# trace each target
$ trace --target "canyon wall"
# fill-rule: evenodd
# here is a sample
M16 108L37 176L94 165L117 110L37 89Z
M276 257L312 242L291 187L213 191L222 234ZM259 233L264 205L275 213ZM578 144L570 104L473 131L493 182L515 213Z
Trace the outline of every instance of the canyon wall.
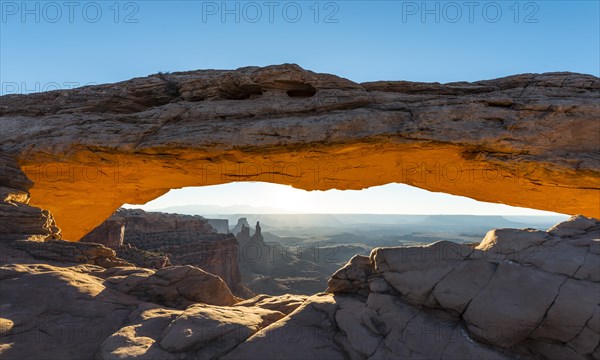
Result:
M204 70L155 75L117 83L28 95L0 96L0 149L16 158L33 182L31 204L51 211L65 239L76 241L100 224L124 203L143 204L174 188L220 184L237 181L261 181L291 185L305 190L358 189L395 182L486 201L600 218L600 121L600 81L596 76L568 73L524 74L492 80L443 84L384 81L359 84L333 75L313 73L293 64L263 67L247 67L234 70Z
M231 234L225 234L217 233L210 223L209 219L199 216L172 214L157 212L148 212L138 209L119 209L103 223L82 239L83 242L90 242L99 243L116 250L117 254L139 266L146 267L162 267L168 265L193 265L222 278L232 291L237 294L246 295L247 291L241 284L241 279L238 267L238 244L236 238ZM163 254L170 261L160 260L159 254ZM120 244L117 240L117 233L122 235ZM149 266L155 263L159 266Z
M81 239L82 242L98 243L112 249L118 249L124 245L125 227L125 217L118 215L119 211L118 211L107 219L104 222L94 229Z

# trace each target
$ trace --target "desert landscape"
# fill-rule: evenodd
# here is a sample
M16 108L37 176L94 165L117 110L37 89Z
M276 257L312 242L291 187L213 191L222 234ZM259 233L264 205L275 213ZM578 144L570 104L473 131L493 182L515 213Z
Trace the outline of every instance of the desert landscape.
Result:
M600 359L600 78L571 72L531 73L474 82L430 83L402 81L355 82L330 74L313 72L293 63L231 70L201 70L154 74L121 82L30 94L0 96L0 357L8 359ZM285 184L303 190L358 189L397 182L478 200L569 214L558 218L511 218L495 216L414 216L358 214L287 215L277 214L188 214L121 208L127 204L145 204L172 189L239 182L258 181Z
M600 360L600 1L572 0L453 1L445 0L410 1L332 0L292 1L118 0L104 1L0 0L0 360Z

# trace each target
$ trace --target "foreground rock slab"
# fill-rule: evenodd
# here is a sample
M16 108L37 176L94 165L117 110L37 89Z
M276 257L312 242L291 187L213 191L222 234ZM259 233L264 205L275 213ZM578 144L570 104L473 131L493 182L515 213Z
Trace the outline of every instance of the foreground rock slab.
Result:
M491 230L479 244L458 244L444 241L421 247L377 248L368 257L356 256L330 279L329 292L306 297L294 295L275 296L261 295L242 301L209 285L214 277L192 266L163 268L159 271L133 267L115 267L108 269L93 264L5 264L0 267L0 356L4 359L181 359L449 359L555 359L600 360L600 220L577 216L546 231L505 229ZM558 250L579 263L574 269L572 262L553 259Z
M102 274L111 287L144 300L175 308L183 309L195 303L202 303L227 306L235 304L237 301L223 280L219 277L192 266L176 266L163 268L157 271L140 268L115 268Z

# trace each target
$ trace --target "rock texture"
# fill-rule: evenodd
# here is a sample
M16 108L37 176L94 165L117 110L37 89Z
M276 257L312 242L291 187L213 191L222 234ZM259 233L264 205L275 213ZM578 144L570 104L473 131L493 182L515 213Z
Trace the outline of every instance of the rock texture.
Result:
M132 295L140 299L175 308L185 309L186 307L195 303L204 303L214 305L233 305L237 301L221 278L192 266L167 267L156 271L140 268L116 268L111 271L106 271L102 275L110 286L124 293Z
M116 249L117 256L140 267L155 269L161 269L172 265L169 255L158 251L145 250L126 244L128 245L123 245Z
M312 73L292 64L263 67L247 67L234 70L206 70L154 75L118 83L30 95L8 95L0 98L0 150L15 156L35 185L31 190L32 204L51 211L66 240L78 240L93 229L124 203L146 203L173 188L219 184L237 181L261 181L288 184L304 189L356 189L396 182L431 190L466 196L480 200L600 218L599 192L600 148L597 137L600 130L600 79L590 75L567 73L525 74L492 80L443 84L388 81L358 84L333 75Z
M600 360L600 221L583 217L574 217L546 231L503 229L490 231L479 244L457 244L444 241L421 247L377 248L368 257L356 256L330 280L330 292L309 296L259 296L241 302L233 297L221 279L191 266L165 268L158 271L132 267L104 268L88 264L5 264L0 267L0 356L4 359L199 359L471 359L561 359Z
M347 264L332 275L328 282L328 291L335 293L356 293L366 295L370 292L370 283L367 281L372 274L372 269L369 257L358 255L354 255ZM383 283L379 284L376 283L374 286L385 286Z
M0 266L0 353L3 359L93 359L123 359L127 358L152 359L215 358L225 354L259 330L284 317L283 312L248 304L237 307L231 307L236 301L220 278L191 267L175 267L154 271L146 269L117 267L107 270L94 265L56 266L45 264L13 264ZM46 301L40 302L36 294L44 294ZM282 299L282 303L290 303L289 299Z
M63 263L80 263L97 265L105 268L109 268L121 266L134 266L134 265L122 259L117 257L115 251L98 244L75 243L59 240L50 240L45 242L26 240L18 240L11 244L15 249L21 250L26 252L35 259Z

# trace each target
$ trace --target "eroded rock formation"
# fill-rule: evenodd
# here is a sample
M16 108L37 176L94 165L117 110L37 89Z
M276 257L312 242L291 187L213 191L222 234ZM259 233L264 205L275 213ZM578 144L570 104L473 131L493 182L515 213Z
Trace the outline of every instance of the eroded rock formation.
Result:
M237 223L232 230L232 233L235 234L235 235L237 239L240 244L244 244L250 241L251 237L250 232L250 227L248 223L246 218L239 218Z
M255 228L255 232L253 236L251 237L250 241L256 242L257 243L264 244L264 239L262 235L262 231L260 226L260 222L257 221Z
M286 184L303 189L357 189L394 182L404 183L430 190L467 196L478 200L599 217L600 131L600 79L590 75L567 73L525 74L484 81L443 84L388 81L358 84L332 75L312 73L292 64L260 68L248 67L230 71L208 70L155 75L118 83L28 95L8 95L0 98L0 148L16 157L36 186L31 189L32 204L51 211L66 240L77 240L93 229L124 203L144 203L178 187L210 185L238 181L263 181Z
M260 222L257 221L253 235L250 235L251 228L248 223L246 218L239 218L237 225L233 229L233 233L236 234L236 238L238 241L241 247L248 246L251 242L257 246L265 246L264 239L260 225ZM236 230L239 229L239 231Z

